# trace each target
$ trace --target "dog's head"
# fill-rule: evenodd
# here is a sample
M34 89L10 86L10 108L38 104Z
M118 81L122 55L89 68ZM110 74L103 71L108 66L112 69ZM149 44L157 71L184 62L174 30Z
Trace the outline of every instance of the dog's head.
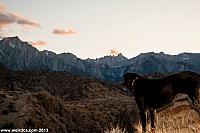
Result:
M136 73L126 73L123 75L124 81L122 84L123 87L127 89L130 89L131 91L132 86L133 88L134 83L137 78L142 77Z

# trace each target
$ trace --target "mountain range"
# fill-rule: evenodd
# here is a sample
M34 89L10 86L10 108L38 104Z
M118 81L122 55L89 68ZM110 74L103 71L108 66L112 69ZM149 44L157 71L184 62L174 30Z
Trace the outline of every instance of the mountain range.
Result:
M122 79L123 74L127 72L134 72L138 73L142 75L146 75L152 73L169 73L190 70L188 71L200 72L200 53L181 53L177 55L171 55L163 53L164 52L158 53L151 52L147 53L142 53L135 57L129 59L120 54L116 56L105 56L101 58L93 59L82 59L77 57L71 53L65 53L57 54L51 51L43 50L45 51L40 51L31 45L27 42L23 42L16 35L15 37L6 37L0 40L0 63L7 67L11 70L38 70L61 71L68 71L75 74L82 75L92 76L102 80L115 81L120 82Z

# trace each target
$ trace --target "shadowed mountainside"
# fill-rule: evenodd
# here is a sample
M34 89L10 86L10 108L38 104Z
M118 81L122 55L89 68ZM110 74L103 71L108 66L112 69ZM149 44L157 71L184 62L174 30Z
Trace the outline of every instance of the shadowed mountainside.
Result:
M57 54L51 51L43 50L45 51L40 51L35 48L31 45L26 42L21 41L18 37L8 37L0 40L0 62L7 67L12 70L40 70L63 71L68 71L74 73L74 74L92 76L102 80L111 81L115 81L119 82L122 81L122 75L127 72L135 72L144 75L153 73L157 72L168 73L188 70L196 72L200 72L200 53L183 53L176 55L170 55L162 53L153 53L155 52L143 53L130 59L127 58L120 54L116 56L106 56L101 58L95 59L86 59L84 60L77 57L71 53L65 53Z

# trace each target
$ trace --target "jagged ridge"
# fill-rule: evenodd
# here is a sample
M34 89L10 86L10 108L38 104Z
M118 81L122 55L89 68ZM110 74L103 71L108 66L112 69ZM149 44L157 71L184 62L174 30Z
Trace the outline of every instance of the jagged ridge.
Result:
M30 45L26 42L21 41L18 37L8 37L0 40L0 62L6 66L10 69L15 70L38 70L45 69L53 71L67 71L78 74L83 75L87 75L94 76L99 79L107 80L112 81L122 81L122 75L126 72L136 72L142 74L147 74L157 72L161 72L166 73L189 70L196 72L200 72L200 53L182 53L178 55L169 55L162 53L164 52L158 53L152 53L154 52L147 53L143 53L133 58L128 59L121 54L117 56L106 56L101 58L95 59L88 59L84 60L77 57L71 53L67 53L57 54L53 52L45 50L44 51L40 51Z

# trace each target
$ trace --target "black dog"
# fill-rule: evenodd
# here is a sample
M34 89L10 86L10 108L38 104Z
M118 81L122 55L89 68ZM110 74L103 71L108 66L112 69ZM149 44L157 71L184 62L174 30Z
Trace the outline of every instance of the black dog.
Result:
M171 103L172 103L175 98L175 96L181 93L183 94L187 94L189 98L191 101L193 109L195 109L200 115L200 110L199 106L200 102L199 98L200 92L200 75L196 73L187 71L184 72L176 73L160 79L151 79L147 77L142 77L139 75L135 73L128 73L124 74L124 81L122 85L129 89L134 96L140 111L141 122L143 130L143 132L146 132L146 113L149 109L150 113L151 123L152 132L154 133L155 131L155 125L156 109L163 107Z

